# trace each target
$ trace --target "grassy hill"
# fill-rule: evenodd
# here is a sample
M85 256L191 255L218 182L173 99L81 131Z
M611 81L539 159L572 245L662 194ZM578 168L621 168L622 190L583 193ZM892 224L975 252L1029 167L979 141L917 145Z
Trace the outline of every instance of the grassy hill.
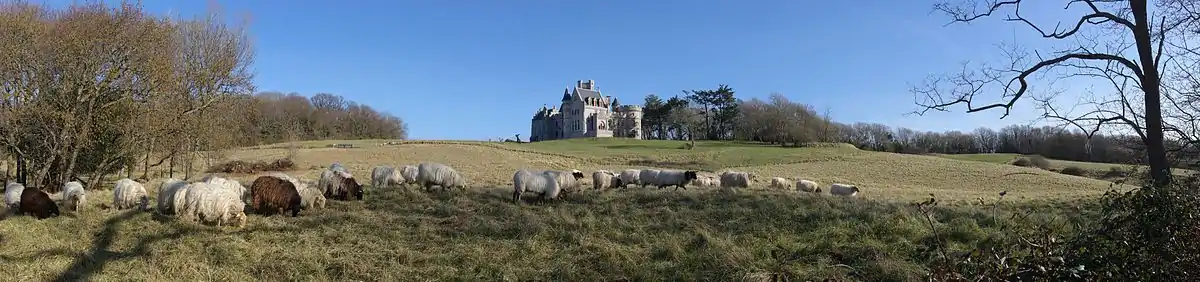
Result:
M332 202L326 210L303 211L299 218L251 216L246 229L204 226L167 216L106 209L112 191L92 190L85 210L42 221L19 215L0 222L0 276L20 280L86 279L91 280L357 280L380 281L427 280L721 280L768 280L773 273L785 273L800 281L833 278L873 281L919 280L933 254L928 243L933 236L923 217L905 203L935 195L954 203L936 210L938 229L956 251L995 236L1012 212L1035 212L1040 222L1076 222L1088 214L1067 200L1097 196L1109 188L1109 182L1002 164L863 151L847 145L830 144L812 148L784 148L743 143L699 142L694 150L681 149L685 142L608 139L583 139L522 144L509 143L417 141L385 146L386 140L328 141L266 145L227 152L230 159L263 160L292 155L301 169L288 174L312 180L329 163L340 162L365 181L373 165L437 161L455 166L472 180L468 191L426 193L386 187L369 187L365 202ZM713 188L694 188L684 191L633 188L622 191L585 191L549 203L514 205L508 201L512 171L524 167L591 170L636 167L673 167L717 171L729 168L754 172L761 176L802 177L828 183L836 181L861 185L864 192L856 199L768 190L762 184L737 194L718 193ZM325 148L330 143L353 143L357 148ZM247 184L257 175L230 175ZM157 193L158 181L146 186L152 195ZM1010 191L1006 199L996 200L998 191ZM986 198L986 206L972 200L978 197Z
M1051 170L1061 170L1068 167L1075 167L1080 168L1085 172L1085 176L1098 179L1113 180L1121 180L1125 177L1113 177L1110 171L1115 170L1127 171L1146 170L1147 166L1141 165L1085 162L1052 159L1048 159ZM938 154L935 156L951 159L984 162L998 164L1011 164L1015 159L1025 157L1020 154L998 153L982 153L980 154ZM1195 171L1177 168L1172 170L1173 174L1179 176L1188 176L1194 174ZM1129 183L1134 183L1127 180L1125 181Z

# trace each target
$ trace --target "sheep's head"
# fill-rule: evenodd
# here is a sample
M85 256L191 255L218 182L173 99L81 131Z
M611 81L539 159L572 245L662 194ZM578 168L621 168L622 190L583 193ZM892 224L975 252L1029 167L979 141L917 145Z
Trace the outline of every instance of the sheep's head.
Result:
M685 181L687 181L694 180L698 178L698 172L696 171L688 170L690 171L685 171L684 174Z
M822 189L818 187L817 186L814 190L815 193L821 193L822 191Z
M231 219L230 220L234 225L240 228L245 227L246 224L248 220L247 219L247 215L243 212L245 211L237 211L237 212L233 214Z
M580 170L574 169L571 171L571 175L577 180L579 180L585 177L583 173Z
M622 179L613 177L614 186L619 187L624 185L624 181Z
M362 200L364 194L364 190L361 184L360 184L353 178L345 178L344 183L345 186L352 195L358 200Z
M139 208L141 212L142 211L149 211L149 197L147 196L141 196L139 200L140 204Z
M858 188L855 184L855 186L851 186L851 190L856 193L859 193L860 191L859 186Z

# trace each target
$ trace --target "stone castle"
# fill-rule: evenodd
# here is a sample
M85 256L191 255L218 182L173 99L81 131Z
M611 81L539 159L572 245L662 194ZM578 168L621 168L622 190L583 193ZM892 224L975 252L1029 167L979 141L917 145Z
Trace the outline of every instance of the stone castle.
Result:
M596 86L593 80L579 80L573 89L565 89L561 101L560 108L542 106L532 118L529 142L587 137L617 137L641 139L642 135L641 129L643 113L641 107L636 105L619 105L616 99L609 96L603 96Z

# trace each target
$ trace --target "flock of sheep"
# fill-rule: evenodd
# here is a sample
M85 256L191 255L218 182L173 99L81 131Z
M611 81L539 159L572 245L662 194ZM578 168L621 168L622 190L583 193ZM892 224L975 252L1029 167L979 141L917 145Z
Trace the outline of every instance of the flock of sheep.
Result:
M737 188L748 188L751 182L756 182L756 176L752 173L736 171L724 171L717 176L701 175L699 171L688 170L652 169L626 169L618 173L607 170L599 170L592 173L592 188L597 189L625 188L629 185L656 186L660 189L672 186L686 189L686 185L701 186L719 186L723 190L736 192ZM521 196L527 192L536 193L540 199L554 199L563 191L573 191L581 188L584 175L581 171L574 169L569 171L521 169L515 172L512 180L514 187L512 197L513 203L519 203ZM859 188L854 185L835 183L830 186L830 194L851 197L858 195ZM818 193L823 192L816 181L801 179L795 182L796 189L801 192ZM769 188L787 189L790 185L787 179L773 176Z
M290 213L294 218L301 210L324 207L328 198L344 201L363 200L364 188L343 165L335 163L320 173L316 187L283 173L271 173L257 177L247 189L238 181L210 175L190 183L173 178L162 181L156 201L157 213L187 220L243 227L247 220L246 211L267 216ZM688 185L699 186L718 186L728 191L749 187L756 177L753 173L734 171L721 172L719 176L705 175L693 170L647 169L626 169L619 172L599 170L592 173L592 189L625 188L630 185L684 188ZM60 215L60 204L64 210L76 212L86 203L87 195L81 183L74 181L65 183L61 192L50 195L36 188L13 182L6 183L5 202L8 210L42 219ZM372 169L370 184L374 187L415 184L429 191L435 185L447 190L457 188L467 190L469 180L449 165L424 161L416 165L388 166L377 166ZM519 204L522 196L528 193L537 195L540 200L556 199L563 192L579 191L583 186L584 173L576 168L568 171L553 170L519 169L513 175L512 201ZM150 211L150 197L142 183L126 178L117 181L114 185L112 207L119 210L135 208L140 211ZM835 183L828 188L831 195L854 197L860 189L854 185ZM822 193L821 189L816 181L800 179L795 182L795 190L810 193ZM774 177L770 179L770 188L787 188L792 185L786 178Z

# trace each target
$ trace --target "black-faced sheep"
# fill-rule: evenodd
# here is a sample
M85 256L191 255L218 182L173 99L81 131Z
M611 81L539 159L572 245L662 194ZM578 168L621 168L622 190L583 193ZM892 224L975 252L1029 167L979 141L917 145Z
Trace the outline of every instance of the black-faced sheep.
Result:
M830 193L833 195L849 197L854 197L860 192L859 188L855 185L837 183L833 183L830 189Z
M75 211L79 211L82 207L86 205L86 192L81 183L76 181L72 181L65 184L64 185L61 193L63 206L66 210Z
M252 184L250 189L252 197L252 209L256 214L269 215L290 211L292 217L296 217L301 209L302 203L302 199L294 183L282 178L270 176L259 176Z
M322 172L318 184L318 188L323 192L323 197L346 201L352 199L362 200L364 195L363 187L359 184L353 176L348 173L332 170L327 170Z
M676 189L682 188L686 190L686 184L692 180L697 179L698 173L697 171L664 170L660 170L657 174L653 174L654 179L654 183L660 189L670 186L676 186Z
M34 187L27 187L22 191L19 206L19 214L31 215L40 220L51 217L60 215L59 207L55 203L48 194Z
M142 184L126 177L116 182L113 191L113 204L115 208L119 210L137 207L142 211L148 210L149 200L147 192Z
M427 162L418 164L417 184L429 191L436 185L442 187L446 190L453 188L467 189L468 184L466 178L460 173L450 166L438 163Z

